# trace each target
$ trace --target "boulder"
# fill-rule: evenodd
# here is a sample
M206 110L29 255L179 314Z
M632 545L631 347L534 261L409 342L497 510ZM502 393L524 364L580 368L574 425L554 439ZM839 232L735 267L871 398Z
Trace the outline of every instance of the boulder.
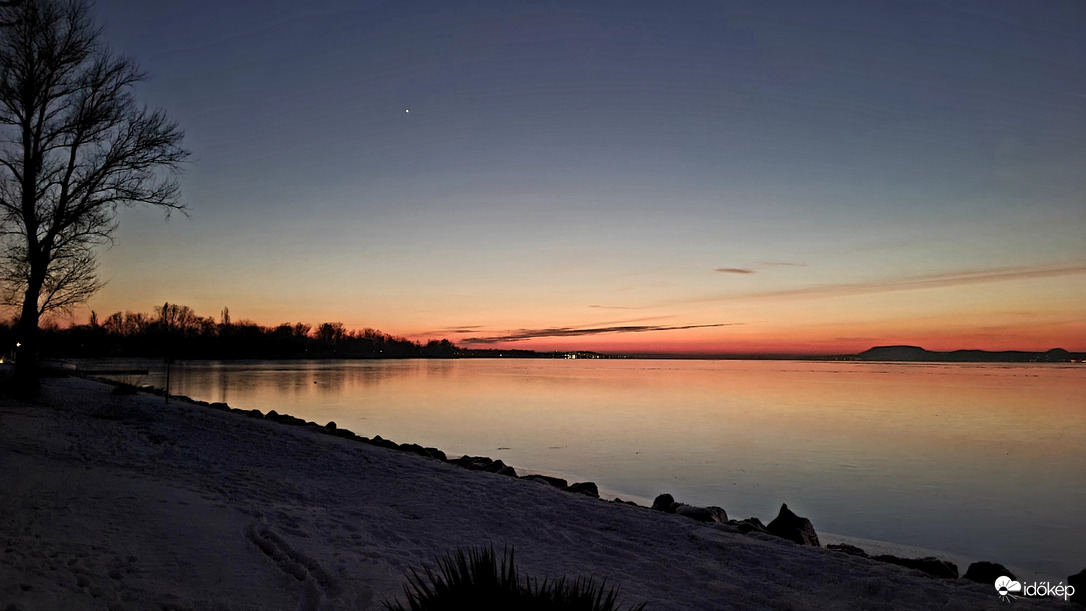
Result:
M295 417L288 414L279 414L274 410L270 410L264 417L265 419L288 425L297 426L306 424L306 421L300 418Z
M698 507L686 505L679 505L675 511L676 514L693 519L700 522L713 523L728 523L727 515L724 509L717 507Z
M1003 576L1009 577L1013 580L1018 579L1009 569L998 563L983 561L971 563L965 573L961 578L988 585L993 585L998 577Z
M483 470L496 472L505 466L501 461L495 461L489 457L475 456L469 456L465 455L459 458L451 460L450 462L471 470ZM496 462L501 465L496 469L493 468Z
M208 405L208 407L219 410L226 411L231 410L227 403L221 402L213 402Z
M705 508L709 511L713 518L712 522L727 524L729 520L726 512L723 508L716 506L709 506Z
M674 513L679 504L674 501L673 495L666 493L657 496L654 500L652 505L652 509L669 513Z
M432 458L442 461L446 461L446 456L444 452L439 449L432 447L426 447L425 450Z
M333 430L327 431L329 435L347 439L358 440L362 439L355 434L351 431L347 429L335 429Z
M390 440L383 439L380 435L376 435L373 439L369 441L370 444L382 447L393 449L399 449L399 445Z
M326 429L330 431L338 429L337 428L337 424L333 421L329 421L325 426Z
M902 566L920 571L933 577L947 579L956 579L960 576L957 565L951 562L932 557L914 558L902 558L890 555L880 555L873 558L876 560Z
M579 494L583 494L590 497L599 498L598 486L593 482L583 482L581 483L574 483L564 489L565 491Z
M782 504L778 516L766 526L766 531L771 534L794 542L799 544L820 547L819 540L811 522L806 518L798 516L788 509L787 504Z
M868 557L868 554L863 549L847 544L841 543L843 544L831 544L826 546L827 549L843 553L849 555L863 557Z
M765 533L768 534L765 526L757 517L752 517L737 521L733 520L728 523L737 528L741 533L746 534L753 532Z
M569 485L566 479L559 478L536 474L529 474L531 475L526 475L521 479L527 479L542 482L557 488L564 489Z
M450 464L454 464L465 468L469 468L470 461L468 460L471 458L466 455L457 458L452 458L447 460Z
M429 458L430 454L421 446L417 444L401 444L399 447L400 450L409 453Z
M1073 587L1075 591L1069 600L1081 606L1086 606L1086 568L1077 574L1069 576L1067 580L1067 585Z
M517 474L515 470L512 466L507 466L496 472L500 475L504 475L516 478Z

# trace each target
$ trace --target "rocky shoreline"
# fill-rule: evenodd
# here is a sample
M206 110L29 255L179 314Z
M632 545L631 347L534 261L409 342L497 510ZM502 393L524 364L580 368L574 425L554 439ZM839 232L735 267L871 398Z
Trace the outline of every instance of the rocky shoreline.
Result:
M377 435L371 438L338 427L334 421L323 425L287 414L231 408L227 403L203 401L171 394L168 399L295 427L302 427L335 437L412 454L474 471L487 472L514 478L539 482L568 493L680 516L702 523L726 525L745 535L758 534L781 538L800 545L821 547L817 534L811 521L794 513L783 503L777 516L766 524L756 517L730 520L725 509L717 506L699 507L676 501L671 494L663 493L656 497L650 508L618 498L608 501L600 498L597 484L591 481L570 483L565 479L538 474L519 475L514 467L506 464L501 460L483 456L463 456L451 459L442 450L413 443L397 443ZM936 579L953 580L961 579L992 586L1000 576L1018 579L1012 571L1000 563L989 561L974 561L962 574L955 563L932 556L908 558L885 554L871 555L857 546L843 543L827 545L826 549L846 555L909 568ZM1086 568L1075 575L1069 576L1066 583L1077 592L1068 599L1086 607ZM91 379L115 386L114 393L132 393L138 389L108 379L95 377ZM152 387L140 387L139 391L165 397L165 391Z

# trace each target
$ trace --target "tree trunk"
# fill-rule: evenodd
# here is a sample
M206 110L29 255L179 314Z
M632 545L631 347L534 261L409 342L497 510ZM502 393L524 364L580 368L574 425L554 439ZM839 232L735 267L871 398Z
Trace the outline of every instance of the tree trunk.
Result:
M15 390L21 394L35 394L39 388L39 362L38 357L40 332L39 327L40 318L38 303L41 289L44 282L44 269L40 274L33 264L16 333L16 341L14 379Z
M23 84L22 97L24 115L21 126L22 136L22 159L21 207L23 226L27 240L27 255L29 266L28 282L16 334L15 365L13 387L17 394L31 396L36 394L39 388L38 351L39 337L39 315L38 302L49 260L42 262L39 257L40 247L38 240L39 217L37 207L37 187L38 173L41 166L41 158L33 124L33 111L37 108L35 94L39 86L34 75Z

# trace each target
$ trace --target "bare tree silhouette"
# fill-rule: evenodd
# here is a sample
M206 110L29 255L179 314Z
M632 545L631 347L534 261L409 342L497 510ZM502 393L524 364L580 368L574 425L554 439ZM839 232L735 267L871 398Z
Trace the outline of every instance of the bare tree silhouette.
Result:
M22 0L0 0L0 10L20 5L22 2ZM13 22L6 21L10 16L6 14L0 19L0 28L8 26L13 25Z
M0 3L0 155L0 301L20 309L17 339L16 379L32 384L36 379L40 319L49 310L66 310L88 299L101 285L96 275L98 248L110 242L119 206L148 205L170 210L183 210L175 173L190 154L182 147L183 132L161 111L138 106L132 88L145 77L132 61L111 51L102 41L85 0L22 0Z

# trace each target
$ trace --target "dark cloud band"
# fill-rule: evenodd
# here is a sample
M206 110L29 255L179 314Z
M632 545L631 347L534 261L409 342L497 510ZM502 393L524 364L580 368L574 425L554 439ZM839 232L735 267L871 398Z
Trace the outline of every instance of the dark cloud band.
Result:
M467 344L487 344L544 338L586 336L606 334L637 333L656 331L668 331L729 326L738 325L743 323L717 323L709 324L672 326L650 325L631 325L604 327L586 328L565 327L538 329L522 329L491 336L466 338L460 341Z

